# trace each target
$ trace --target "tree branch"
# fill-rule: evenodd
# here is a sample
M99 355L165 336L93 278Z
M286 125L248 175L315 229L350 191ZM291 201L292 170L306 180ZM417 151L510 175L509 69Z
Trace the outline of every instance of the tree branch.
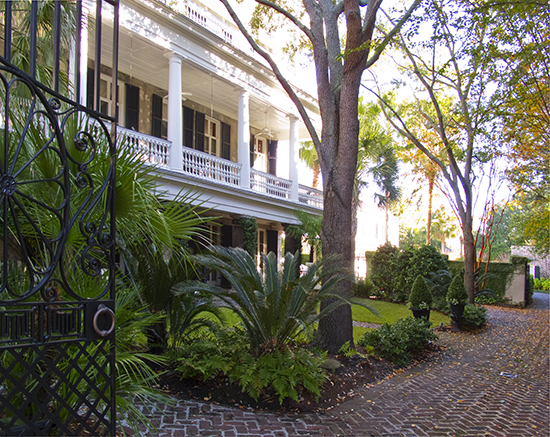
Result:
M227 0L220 0L225 7L235 23L243 35L247 40L253 49L268 62L273 72L286 92L295 105L316 147L319 147L321 143L318 135L308 114L299 98L290 84L283 75L275 62L268 53L261 49L249 33Z
M395 36L401 29L405 22L409 19L412 14L418 7L421 3L422 0L415 0L413 4L409 8L400 20L395 24L393 29L385 36L383 41L377 46L373 55L366 63L366 69L370 68L379 58L381 54L386 47Z
M313 36L310 29L306 26L296 17L287 10L272 2L268 0L254 0L259 4L266 6L273 9L281 14L287 18L295 24L299 29L303 31L310 40L314 37Z

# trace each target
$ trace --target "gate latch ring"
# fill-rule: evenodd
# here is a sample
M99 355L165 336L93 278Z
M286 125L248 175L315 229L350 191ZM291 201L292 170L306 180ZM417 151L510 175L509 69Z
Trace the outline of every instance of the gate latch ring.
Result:
M110 335L114 331L115 325L115 313L109 308L103 304L100 304L93 318L93 326L96 333L101 337L106 337ZM111 319L111 323L110 328L106 330L100 329L98 325L98 318L104 314L109 315Z

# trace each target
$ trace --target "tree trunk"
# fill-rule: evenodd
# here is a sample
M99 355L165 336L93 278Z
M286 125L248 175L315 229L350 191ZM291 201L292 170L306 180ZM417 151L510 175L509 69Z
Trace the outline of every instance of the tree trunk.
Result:
M433 186L434 188L434 177L430 176L428 176L428 213L426 229L427 231L426 241L426 245L430 245L431 237L432 214Z
M464 285L468 293L470 303L474 303L475 295L475 276L476 254L476 249L472 231L472 221L470 217L469 219L464 221L463 226L464 250Z
M386 203L385 208L385 243L388 243L389 241L389 207Z
M355 171L349 171L356 168L357 162L359 129L358 108L358 97L362 69L357 65L346 70L342 82L340 102L339 126L332 126L332 134L339 133L331 169L322 170L329 177L323 179L324 187L324 209L321 236L323 252L330 254L338 254L341 258L342 268L346 270L353 276L354 242L352 235L352 201L354 189ZM323 345L330 353L337 353L344 343L348 342L353 347L353 331L351 309L350 305L344 305L331 312L320 320L319 331ZM342 297L349 298L352 293L352 282L344 282L338 292ZM330 302L325 300L320 307L325 308Z

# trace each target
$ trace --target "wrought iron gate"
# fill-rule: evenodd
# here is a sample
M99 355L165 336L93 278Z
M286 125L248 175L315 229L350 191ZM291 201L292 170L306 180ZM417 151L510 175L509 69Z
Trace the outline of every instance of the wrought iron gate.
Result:
M31 2L3 1L0 7L4 54L0 57L0 436L35 435L115 435L115 430L115 262L114 201L116 118L99 113L99 70L108 68L117 77L118 0L76 1L35 0ZM88 59L95 61L95 98L80 92L85 87ZM110 89L112 98L116 109L116 91ZM90 108L82 105L88 96ZM87 54L88 45L94 48L93 53Z

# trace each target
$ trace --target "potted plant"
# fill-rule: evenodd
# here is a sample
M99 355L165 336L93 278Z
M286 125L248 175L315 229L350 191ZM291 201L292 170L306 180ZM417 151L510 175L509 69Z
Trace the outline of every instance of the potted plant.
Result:
M468 295L466 290L464 286L462 275L458 274L453 277L446 296L446 299L450 306L451 310L451 318L458 324L463 319L464 308L468 301Z
M433 303L433 297L428 287L424 277L422 275L418 275L413 284L411 292L409 296L408 307L412 310L414 318L424 318L429 321L430 310Z

